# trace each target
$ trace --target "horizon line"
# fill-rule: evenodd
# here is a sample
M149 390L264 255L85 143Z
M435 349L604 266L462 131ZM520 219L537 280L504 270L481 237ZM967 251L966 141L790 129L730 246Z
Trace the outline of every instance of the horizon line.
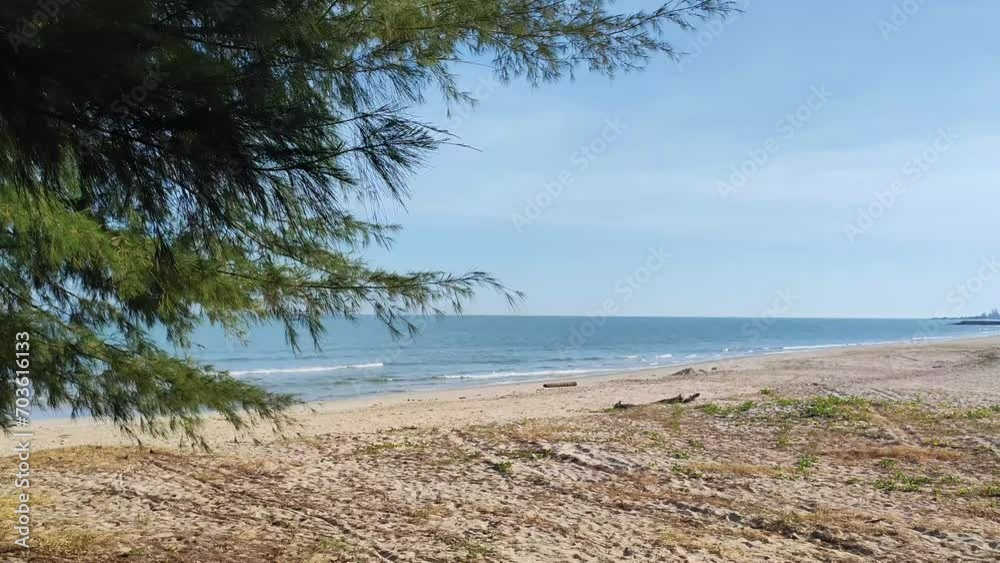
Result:
M605 318L681 319L744 319L765 318L764 314L751 316L745 315L597 315L575 314L548 314L492 313L441 313L440 315L432 314L428 315L420 314L406 315L416 317L424 316L463 317L513 317L536 318L591 318L601 316ZM956 320L975 319L979 316L938 317L930 316L900 317L876 317L832 316L777 316L775 317L767 317L777 320ZM359 317L376 317L371 312L357 315Z

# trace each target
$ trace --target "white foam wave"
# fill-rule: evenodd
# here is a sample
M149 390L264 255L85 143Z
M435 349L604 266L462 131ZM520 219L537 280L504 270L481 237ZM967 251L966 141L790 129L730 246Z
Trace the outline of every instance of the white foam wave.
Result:
M285 374L304 373L319 373L328 372L346 369L366 369L383 367L383 363L379 362L374 363L354 364L331 366L312 366L292 368L273 368L233 371L229 373L234 376L247 375Z
M826 348L838 348L845 347L848 345L842 344L822 344L818 345L791 346L782 347L783 350L806 350Z
M434 379L461 379L470 380L497 379L517 377L548 376L571 375L600 372L601 370L568 369L570 370L517 371L507 372L495 372L488 374L460 374L437 376Z

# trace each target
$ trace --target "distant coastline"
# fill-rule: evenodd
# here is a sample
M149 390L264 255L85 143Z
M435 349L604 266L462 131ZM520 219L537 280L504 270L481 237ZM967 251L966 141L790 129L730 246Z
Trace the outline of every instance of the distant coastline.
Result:
M960 321L952 324L954 325L977 326L996 326L1000 325L1000 308L994 308L990 311L976 316L948 317L939 317L932 320L949 320Z

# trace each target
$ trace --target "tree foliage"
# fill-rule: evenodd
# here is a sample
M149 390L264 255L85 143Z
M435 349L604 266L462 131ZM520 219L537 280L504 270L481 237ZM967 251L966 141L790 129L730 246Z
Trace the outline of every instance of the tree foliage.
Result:
M10 429L14 391L13 342L17 331L31 334L31 377L38 402L111 421L127 431L160 434L179 430L196 439L201 413L214 409L238 428L259 420L280 423L291 398L266 392L182 355L168 354L150 334L164 329L170 344L185 350L194 327L208 320L237 338L256 323L283 322L290 345L298 348L303 332L316 343L327 319L373 312L396 334L413 329L408 316L457 309L479 288L492 288L513 300L519 297L486 273L390 272L368 263L363 255L370 244L389 246L396 227L379 220L381 204L406 201L408 177L437 146L455 140L445 131L408 113L430 92L440 92L450 104L475 103L457 84L455 69L461 63L488 64L501 80L524 78L532 85L568 77L578 68L611 76L642 67L652 55L679 55L661 35L664 24L688 29L704 18L723 16L734 9L726 0L672 0L651 11L616 13L600 0L4 0L0 12L0 176L0 341L9 354L0 369L0 427Z

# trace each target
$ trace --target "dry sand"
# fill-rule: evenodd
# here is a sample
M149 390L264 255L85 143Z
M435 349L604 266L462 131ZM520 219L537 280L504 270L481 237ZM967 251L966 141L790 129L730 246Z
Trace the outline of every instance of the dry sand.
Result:
M999 561L1000 555L1000 339L982 339L931 344L849 348L733 360L695 366L680 375L678 367L579 380L577 388L542 389L540 384L511 385L318 404L296 414L298 425L282 437L259 434L260 443L234 442L232 432L216 421L205 429L214 451L211 455L157 444L135 448L105 425L52 421L36 424L32 458L34 513L32 561L271 561L305 563L339 561ZM0 559L18 561L21 554L11 548L11 487L5 484L0 509ZM693 392L702 394L694 403L612 411L615 402L644 403ZM13 458L0 459L5 474L14 475Z

